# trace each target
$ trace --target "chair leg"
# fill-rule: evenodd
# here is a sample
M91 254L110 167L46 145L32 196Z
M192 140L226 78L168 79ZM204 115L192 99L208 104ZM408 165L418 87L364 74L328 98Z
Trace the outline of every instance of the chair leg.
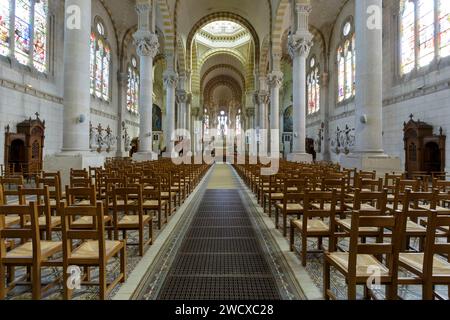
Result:
M287 215L285 212L283 215L283 236L286 237L287 235Z
M122 249L120 253L120 270L123 275L123 277L121 281L122 283L126 282L127 277L126 270L126 263L127 259L126 254L126 245L124 242L124 246Z
M325 257L324 262L323 278L324 284L324 299L326 300L330 300L330 295L329 297L328 292L331 288L330 275L330 265Z
M275 226L277 230L279 227L278 223L279 221L279 210L277 206L275 209Z
M347 287L348 293L348 300L356 300L356 279L353 279L348 281L348 289Z
M6 294L5 281L4 279L6 278L5 271L5 266L2 264L0 264L0 300L2 300L4 299Z
M139 230L139 256L141 256L141 258L144 254L144 229L142 225Z
M99 266L99 296L100 300L105 300L106 298L107 285L106 272L106 265L102 263Z
M35 300L40 300L41 298L41 267L39 263L32 267L32 299Z
M291 221L290 236L290 251L293 252L294 250L295 235L293 225L292 227L292 223Z
M307 263L307 239L306 234L302 232L301 236L302 242L302 255L301 253L302 266L306 267Z
M432 281L424 281L422 285L422 289L423 295L422 300L434 300L434 285L430 282Z

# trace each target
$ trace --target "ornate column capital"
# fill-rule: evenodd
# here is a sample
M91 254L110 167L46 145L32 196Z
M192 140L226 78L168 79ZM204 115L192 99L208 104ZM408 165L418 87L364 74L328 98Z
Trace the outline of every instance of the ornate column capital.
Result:
M289 53L292 59L298 56L302 56L306 58L309 54L310 50L313 45L313 38L312 34L308 31L301 31L303 32L298 32L289 36L288 45Z
M267 79L267 83L270 89L271 88L280 88L283 82L283 80L284 74L280 71L273 71L268 75Z
M190 104L192 100L192 94L187 92L188 91L182 90L177 90L176 93L177 102L183 104Z
M166 70L163 75L164 87L167 89L175 89L178 83L178 74L172 70Z
M158 52L159 48L159 43L157 35L148 30L143 30L139 29L133 36L134 40L136 46L137 54L142 57L151 56L149 57L154 58Z

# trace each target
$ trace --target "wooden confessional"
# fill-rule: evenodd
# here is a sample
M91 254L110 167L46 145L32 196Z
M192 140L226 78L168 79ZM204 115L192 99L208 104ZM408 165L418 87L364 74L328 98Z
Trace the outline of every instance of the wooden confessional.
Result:
M441 127L439 131L439 135L433 135L433 126L419 120L415 121L412 114L409 122L404 124L405 163L405 170L410 177L413 172L423 172L428 174L446 171L445 170L446 138Z
M9 124L5 129L5 137L4 156L5 166L9 169L10 173L18 173L28 175L39 172L43 167L43 154L45 135L45 121L41 121L38 114L36 114L36 119L32 120L31 117L29 119L17 124L17 132L15 133L11 132Z

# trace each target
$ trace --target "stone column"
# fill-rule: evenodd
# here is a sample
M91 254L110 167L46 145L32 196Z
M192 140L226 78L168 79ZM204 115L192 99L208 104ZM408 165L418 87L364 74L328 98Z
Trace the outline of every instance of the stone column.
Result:
M69 184L70 169L82 169L92 166L104 166L104 157L96 153L91 153L89 149L89 132L91 96L90 91L90 44L91 22L91 0L65 0L64 43L64 82L63 86L64 92L63 131L63 144L61 153L44 157L44 171L61 171L62 186Z
M139 106L140 122L139 145L139 151L133 156L136 161L145 161L157 159L157 154L153 152L152 112L153 104L153 60L157 53L159 48L158 38L156 34L152 32L152 24L150 20L152 6L148 3L140 3L136 5L139 24L137 32L133 35L137 49L137 53L140 58L140 87Z
M248 108L247 107L246 114L248 118L248 129L246 130L253 130L251 135L249 137L250 141L249 150L248 150L251 156L257 156L257 152L256 133L255 108Z
M178 74L172 70L174 69L169 67L164 73L164 86L166 90L166 103L167 125L167 130L165 131L166 151L163 156L167 158L172 158L172 152L174 149L174 144L176 139L175 130L175 91L177 86L178 80Z
M129 155L125 147L125 143L127 143L124 138L124 128L123 124L125 124L126 114L127 110L126 109L126 94L128 78L128 74L125 72L118 72L117 78L118 80L118 108L119 110L117 126L118 137L117 144L117 150L116 155L119 157L128 157Z
M306 137L306 61L313 43L312 44L313 37L309 30L309 26L308 22L311 9L310 4L296 4L297 23L296 32L291 35L288 42L290 54L293 60L293 148L292 153L288 156L288 160L294 162L312 162L312 156L306 153L306 147L305 143Z
M355 101L356 141L354 151L347 156L341 157L341 164L345 167L355 168L363 170L376 170L380 174L391 171L399 171L401 166L400 159L385 155L383 150L382 123L382 101L383 97L382 82L383 56L382 33L382 0L358 0L355 4L356 63L356 92Z
M283 74L280 70L275 70L269 74L267 81L270 91L270 130L271 128L270 134L271 140L278 141L279 144L280 142L280 93L279 91L282 84L283 78ZM277 135L274 137L271 135ZM269 149L272 151L272 148Z
M63 143L62 151L75 153L84 152L89 152L89 139L90 105L91 100L90 89L90 44L91 22L91 0L65 0L65 18L64 53L64 100ZM70 27L70 21L75 18L73 8L79 8L80 20L80 28L76 27Z

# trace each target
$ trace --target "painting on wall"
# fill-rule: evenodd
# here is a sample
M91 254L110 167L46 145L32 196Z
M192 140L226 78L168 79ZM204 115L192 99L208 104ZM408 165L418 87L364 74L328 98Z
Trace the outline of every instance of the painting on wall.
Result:
M287 108L284 113L284 122L283 120L284 125L283 132L286 133L292 133L293 131L293 107L291 106Z
M156 105L153 105L152 119L153 123L152 127L154 132L161 132L162 130L162 112L160 107Z

